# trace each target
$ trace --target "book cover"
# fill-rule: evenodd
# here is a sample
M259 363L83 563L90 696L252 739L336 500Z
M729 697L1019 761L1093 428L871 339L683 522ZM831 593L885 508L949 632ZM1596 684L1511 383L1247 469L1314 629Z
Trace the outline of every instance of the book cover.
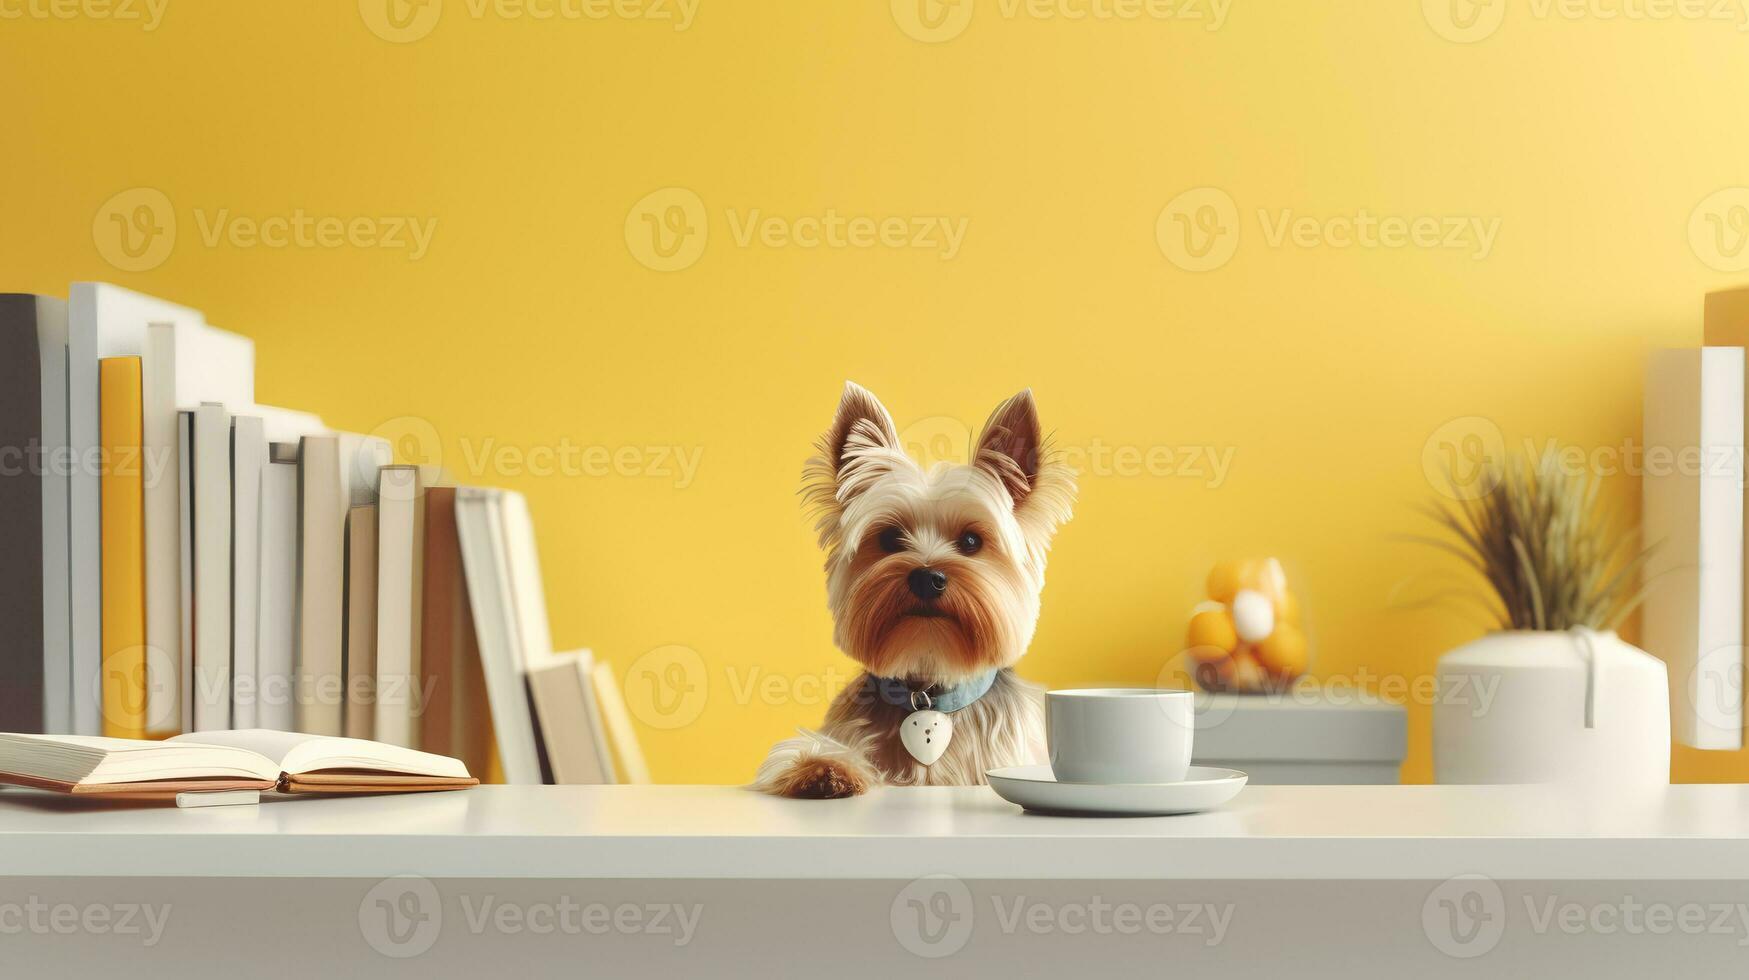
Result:
M298 464L299 446L297 442L273 442L269 444L269 462L262 472L260 489L259 594L257 645L257 722L263 729L292 730L296 724L294 705L295 644L298 625L299 536L298 531Z
M418 716L423 698L418 684L422 678L421 655L425 504L420 472L414 465L381 467L378 512L377 652L377 700L375 740L413 748L420 726Z
M68 348L68 312L65 300L36 295L35 305L41 385L41 407L39 440L42 484L43 678L44 696L43 729L57 734L72 731L70 551L70 467L61 461L69 448L67 370Z
M100 415L101 471L100 478L102 617L102 726L105 737L142 738L146 734L147 665L145 628L144 485L141 358L132 356L103 358L100 362Z
M421 749L451 755L455 737L457 684L454 675L461 652L457 649L461 630L459 620L466 603L460 571L459 543L456 537L453 487L435 486L425 490L423 593L421 604L421 690L427 693L419 718Z
M193 412L193 588L194 636L193 721L196 731L231 729L232 663L232 549L231 416L222 404L207 402Z
M40 462L42 390L36 298L31 295L0 294L0 341L8 355L0 359L0 449L31 467L20 477L0 480L0 573L0 614L8 625L8 642L0 647L0 718L27 732L44 732L47 695L45 684L43 481L30 475Z
M339 446L337 436L306 436L301 440L298 466L299 548L299 622L295 672L295 728L304 733L335 736L343 732L343 655L344 520L349 507L343 498Z
M650 775L622 691L610 665L604 661L597 661L591 671L602 722L612 749L616 771L622 784L646 784L650 782Z
M1643 479L1642 536L1656 548L1645 566L1646 599L1642 608L1642 646L1666 661L1669 670L1672 722L1678 741L1703 750L1742 748L1742 687L1745 585L1743 460L1745 421L1745 354L1740 346L1654 351L1648 366L1644 399L1645 473Z
M365 504L352 507L347 518L345 611L346 633L343 654L347 679L346 703L344 721L346 737L368 739L374 738L376 727L377 616L378 612L377 507Z
M490 709L498 767L490 772L510 784L539 785L541 778L539 759L519 648L499 500L503 492L489 489L459 488L456 500L456 518L471 613L476 628L482 675Z
M236 415L231 422L231 483L232 691L231 720L234 728L249 729L259 725L260 679L259 675L260 523L262 472L268 464L268 444L262 417Z

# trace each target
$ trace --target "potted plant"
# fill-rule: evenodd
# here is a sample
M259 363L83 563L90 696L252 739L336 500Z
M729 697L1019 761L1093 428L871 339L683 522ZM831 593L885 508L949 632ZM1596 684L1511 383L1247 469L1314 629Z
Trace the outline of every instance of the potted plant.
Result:
M1613 630L1639 602L1644 590L1635 588L1649 553L1628 551L1635 532L1610 526L1597 501L1599 482L1589 474L1565 469L1552 448L1534 462L1522 456L1486 475L1482 494L1455 494L1457 506L1435 505L1430 512L1456 539L1427 539L1464 560L1489 586L1484 603L1497 619L1497 629L1439 659L1433 737L1435 779L1441 783L1602 782L1617 785L1669 782L1670 732L1667 671L1663 662L1619 638Z

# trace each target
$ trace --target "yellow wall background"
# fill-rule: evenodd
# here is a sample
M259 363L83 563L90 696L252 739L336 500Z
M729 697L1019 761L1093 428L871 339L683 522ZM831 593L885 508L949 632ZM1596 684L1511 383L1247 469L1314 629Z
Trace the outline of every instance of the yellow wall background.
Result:
M962 0L929 42L909 4L701 0L684 31L673 21L455 0L407 8L399 33L378 1L274 4L167 0L154 27L93 0L1 0L0 264L8 288L61 293L71 279L105 279L186 303L258 342L260 396L359 431L426 432L458 479L524 490L539 526L554 633L561 646L589 646L621 669L658 780L744 782L772 741L822 715L820 683L843 683L850 664L831 648L819 557L795 496L800 465L848 376L874 389L915 438L975 426L999 399L1030 385L1062 445L1231 451L1227 476L1087 473L1076 518L1060 535L1027 676L1049 684L1153 681L1174 651L1209 564L1222 557L1273 553L1286 560L1308 611L1319 675L1420 677L1479 628L1446 612L1387 609L1399 582L1451 566L1394 536L1426 528L1412 506L1432 496L1423 454L1450 419L1516 446L1526 439L1616 447L1639 436L1642 357L1653 347L1698 343L1702 294L1742 278L1689 231L1697 204L1749 179L1749 65L1740 20L1567 16L1533 0L1457 4L1258 0L1168 6L1178 19L1038 16L1060 8ZM958 254L911 248L806 248L737 242L734 221L764 215L944 216L967 223ZM1368 214L1499 221L1492 250L1274 245L1260 214L1324 217ZM207 234L217 221L306 216L437 222L428 248L268 246ZM1155 237L1163 206L1202 186L1234 201L1240 235L1230 262L1197 274L1173 264ZM634 256L639 200L670 186L696 193L709 227L702 254L682 271L654 272ZM118 269L104 219L114 195L138 187L161 193L177 220L172 249L150 270ZM1677 752L1679 780L1749 779L1749 754ZM600 449L700 453L692 479L643 455L600 473ZM1429 780L1429 708L1414 704L1406 780ZM673 664L694 682L690 699L652 711L650 683ZM482 451L571 451L537 474ZM1450 12L1482 17L1467 44ZM1612 492L1632 507L1636 481L1619 475Z

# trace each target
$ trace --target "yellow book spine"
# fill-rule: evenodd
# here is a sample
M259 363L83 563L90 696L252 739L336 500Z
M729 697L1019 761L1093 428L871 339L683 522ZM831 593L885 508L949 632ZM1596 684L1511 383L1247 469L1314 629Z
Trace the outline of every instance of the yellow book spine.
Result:
M141 360L137 357L110 357L100 361L100 441L102 456L100 484L102 619L102 704L103 734L110 737L145 738L146 705L145 586L143 493L146 464L143 453Z

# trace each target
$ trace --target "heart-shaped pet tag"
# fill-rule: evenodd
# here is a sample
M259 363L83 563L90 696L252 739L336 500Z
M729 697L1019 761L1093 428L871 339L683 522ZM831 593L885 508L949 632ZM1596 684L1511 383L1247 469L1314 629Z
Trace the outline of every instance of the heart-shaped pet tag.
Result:
M941 757L949 743L953 733L953 723L950 715L934 710L919 710L908 715L901 724L900 738L905 748L917 761L925 765L931 765Z

